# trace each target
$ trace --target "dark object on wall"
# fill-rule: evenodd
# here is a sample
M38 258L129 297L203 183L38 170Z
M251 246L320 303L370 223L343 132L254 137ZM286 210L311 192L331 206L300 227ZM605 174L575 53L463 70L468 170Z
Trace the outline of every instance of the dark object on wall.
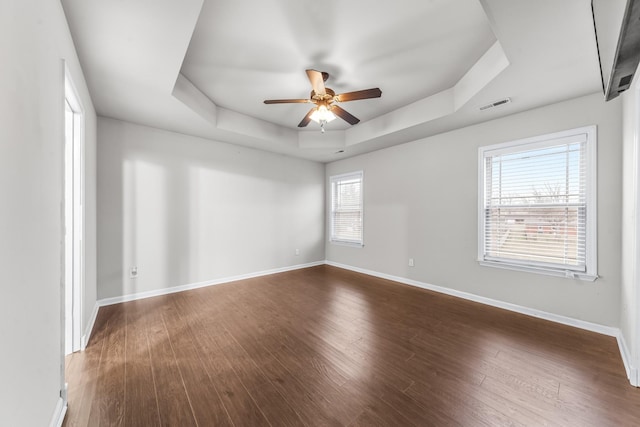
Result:
M592 0L591 3L596 41L600 63L600 68L603 90L606 101L616 98L619 94L628 89L631 85L640 60L640 0Z

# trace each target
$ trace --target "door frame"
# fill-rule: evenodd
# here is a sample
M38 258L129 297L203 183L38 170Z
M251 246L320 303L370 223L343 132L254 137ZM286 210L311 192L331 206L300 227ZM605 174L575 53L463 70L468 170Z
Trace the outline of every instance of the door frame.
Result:
M634 128L633 142L634 146L633 171L634 202L635 218L633 244L635 250L633 264L633 284L635 296L635 336L631 337L631 354L630 381L633 386L640 387L640 85L637 81L633 86L632 102L634 103L633 113L635 117L633 118Z
M83 299L85 279L85 253L84 244L85 226L84 195L85 169L84 159L85 145L85 112L68 67L65 62L64 71L64 104L68 103L73 113L71 160L71 166L67 156L67 138L65 125L64 157L63 161L65 178L65 186L63 190L63 199L65 216L64 223L67 223L66 203L67 199L67 169L71 167L72 185L72 236L73 236L70 249L66 240L66 231L64 237L64 251L63 264L65 283L63 290L63 300L62 315L64 319L62 335L63 342L67 342L66 331L67 320L70 320L71 336L71 346L63 345L64 355L68 353L67 349L73 352L83 349L81 340L82 334ZM72 252L72 284L67 283L67 253L69 248ZM71 292L71 308L67 303L67 292ZM66 104L64 110L66 126Z

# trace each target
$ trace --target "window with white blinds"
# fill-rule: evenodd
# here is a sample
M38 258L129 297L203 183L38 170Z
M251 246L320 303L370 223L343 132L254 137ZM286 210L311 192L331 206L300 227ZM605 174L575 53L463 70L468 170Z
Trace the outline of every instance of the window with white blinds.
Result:
M363 171L351 173L330 177L331 194L330 237L330 241L362 246L363 242Z
M479 257L482 264L502 267L523 269L590 280L596 280L595 245L595 146L596 131L594 126L480 148L480 162Z

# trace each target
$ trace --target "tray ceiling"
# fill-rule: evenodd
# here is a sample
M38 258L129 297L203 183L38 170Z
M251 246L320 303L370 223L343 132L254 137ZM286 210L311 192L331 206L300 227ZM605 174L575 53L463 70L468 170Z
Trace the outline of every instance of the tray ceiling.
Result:
M536 0L407 0L399 2L280 0L251 1L247 0L132 0L128 1L62 0L97 114L187 134L322 161L354 155L601 90L589 0ZM341 106L362 120L353 127L340 120L330 122L324 135L313 122L302 132L296 126L309 109L309 104L264 105L263 99L309 97L310 87L304 71L307 67L331 73L326 85L338 93L375 87L382 88L382 98L348 102ZM482 112L480 106L510 96L512 103Z

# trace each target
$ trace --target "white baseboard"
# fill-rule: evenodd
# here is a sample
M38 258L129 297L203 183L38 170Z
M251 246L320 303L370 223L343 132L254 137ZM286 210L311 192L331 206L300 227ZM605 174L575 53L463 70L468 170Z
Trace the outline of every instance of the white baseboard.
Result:
M640 387L640 382L639 373L637 368L633 366L631 354L627 345L623 334L622 334L620 330L616 337L618 343L619 349L625 369L628 378L631 384L636 387Z
M619 329L614 327L605 326L585 321L543 311L510 303L492 299L453 289L421 282L410 279L369 270L337 263L330 261L325 262L329 265L389 280L437 292L484 304L531 316L543 319L614 337L619 336Z
M99 307L97 301L93 309L88 323L85 329L85 332L81 339L81 351L84 351L90 339L97 316Z
M147 298L179 292L227 283L242 280L295 270L322 265L324 265L326 261L318 261L316 262L308 263L251 273L195 283L138 293L98 300L97 304L101 307L131 301Z
M67 409L67 405L63 398L59 396L54 413L48 427L60 427L62 426Z

